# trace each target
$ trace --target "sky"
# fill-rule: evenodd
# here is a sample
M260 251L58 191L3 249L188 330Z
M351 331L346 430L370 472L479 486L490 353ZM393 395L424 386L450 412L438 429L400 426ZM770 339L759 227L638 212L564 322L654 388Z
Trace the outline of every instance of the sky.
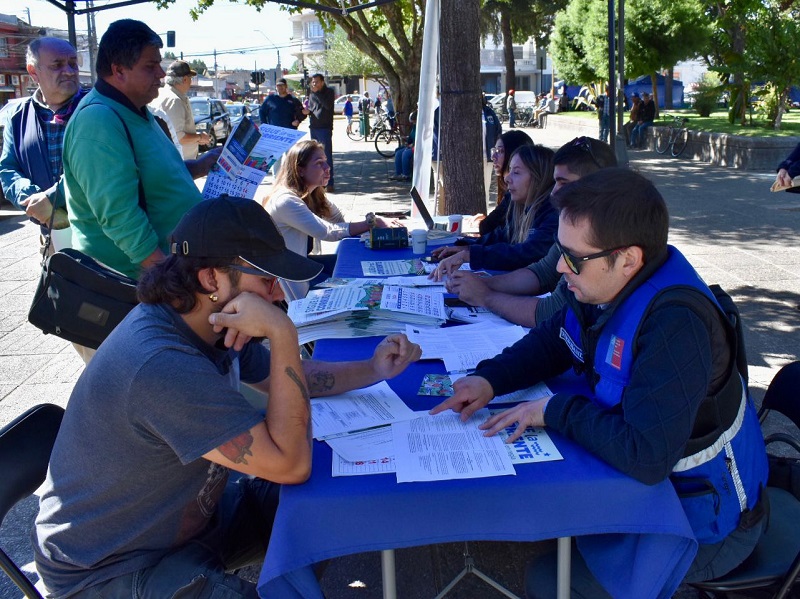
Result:
M171 51L179 58L182 51L186 60L201 59L211 68L214 62L213 51L217 50L217 63L220 70L241 68L250 70L275 68L277 61L277 54L279 49L282 67L289 68L296 59L291 56L292 46L300 40L292 40L292 27L288 19L290 13L280 10L280 4L269 2L259 13L256 8L224 0L216 0L215 5L202 14L197 22L192 20L188 10L196 6L196 0L178 0L167 9L159 10L153 3L148 3L98 11L95 17L98 41L111 22L124 18L138 19L148 24L153 30L162 35L165 45L161 52ZM14 15L27 22L29 10L32 25L67 29L67 19L65 13L45 0L1 0L0 13ZM78 33L87 33L86 15L77 15L75 19ZM176 31L176 48L166 48L166 30ZM111 4L116 0L94 0L95 7ZM76 1L78 10L86 3L81 0Z

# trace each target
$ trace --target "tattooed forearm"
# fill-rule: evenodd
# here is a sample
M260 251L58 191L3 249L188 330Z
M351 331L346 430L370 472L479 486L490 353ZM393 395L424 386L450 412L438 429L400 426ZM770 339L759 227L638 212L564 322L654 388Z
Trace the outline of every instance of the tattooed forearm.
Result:
M291 378L301 391L303 398L308 402L310 398L309 393L303 380L290 366L285 369L286 374Z
M319 370L315 370L306 374L309 382L309 390L313 393L320 393L330 391L335 386L335 377L332 372Z
M219 451L228 459L234 463L239 464L247 464L247 456L252 456L251 447L254 439L250 432L246 431L238 436L223 444L218 447Z

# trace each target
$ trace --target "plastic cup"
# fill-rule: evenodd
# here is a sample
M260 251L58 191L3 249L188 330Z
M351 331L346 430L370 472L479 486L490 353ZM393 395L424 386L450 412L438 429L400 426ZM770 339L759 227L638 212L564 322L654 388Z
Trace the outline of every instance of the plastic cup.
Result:
M460 234L462 230L463 220L463 215L448 215L448 232L456 234Z
M424 254L427 250L427 230L421 229L416 229L411 231L412 249L413 254Z

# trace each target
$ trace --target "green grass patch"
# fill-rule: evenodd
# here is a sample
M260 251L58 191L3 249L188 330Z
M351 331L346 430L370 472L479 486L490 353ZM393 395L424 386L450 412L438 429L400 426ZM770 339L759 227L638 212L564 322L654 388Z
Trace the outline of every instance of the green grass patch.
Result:
M688 124L689 130L722 133L750 137L766 137L770 138L800 136L800 109L795 108L783 115L781 126L781 130L777 131L766 126L765 121L759 114L754 111L752 116L748 115L747 125L733 125L728 122L727 111L722 109L714 112L708 117L701 117L691 109L661 109L656 125L669 125L671 120L667 115L682 115L689 119ZM572 111L548 116L551 118L563 115L568 117L583 118L597 121L597 113L585 111ZM624 119L627 121L627 111Z

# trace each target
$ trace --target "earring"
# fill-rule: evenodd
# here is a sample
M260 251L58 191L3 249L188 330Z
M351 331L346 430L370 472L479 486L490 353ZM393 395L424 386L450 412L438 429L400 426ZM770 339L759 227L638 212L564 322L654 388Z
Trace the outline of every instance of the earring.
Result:
M213 293L208 296L211 301L215 303L219 300L218 294Z

